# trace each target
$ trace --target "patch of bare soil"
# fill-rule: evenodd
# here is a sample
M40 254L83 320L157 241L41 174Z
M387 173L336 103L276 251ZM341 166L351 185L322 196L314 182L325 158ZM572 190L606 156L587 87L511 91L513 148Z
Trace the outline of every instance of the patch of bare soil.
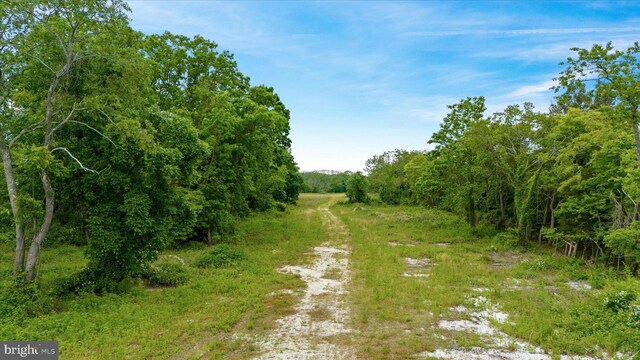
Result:
M438 349L432 352L423 352L416 356L444 359L468 359L489 360L493 359L516 360L552 360L551 356L542 349L529 343L518 340L499 330L493 323L504 323L508 321L508 314L501 311L499 306L490 302L483 296L476 296L471 298L473 305L473 309L469 309L464 306L460 306L450 309L454 312L464 314L470 317L470 320L449 320L443 319L438 322L439 329L455 332L462 332L475 333L481 337L487 347L481 347L446 349ZM590 357L563 355L560 360L594 360Z
M424 352L418 356L448 359L516 359L541 360L552 359L543 350L530 344L514 339L494 326L491 321L502 323L507 321L508 315L500 311L498 306L491 304L483 295L473 298L475 311L461 306L451 309L452 311L467 314L472 319L468 320L439 320L438 327L444 330L469 332L480 335L488 346L487 348L474 347L470 349L439 349L433 352Z
M350 238L348 228L325 206L318 209L322 217L323 223L329 230L331 237L328 241L313 249L315 259L311 265L305 266L288 265L281 268L281 272L297 274L307 285L293 313L277 320L275 328L264 338L254 340L257 349L264 352L257 359L356 359L355 351L350 344L349 309L346 301L347 285L350 278L349 256L350 250L349 242Z
M429 277L428 270L434 265L429 258L425 258L417 259L406 257L408 258L404 258L405 263L407 268L405 272L403 273L402 277Z

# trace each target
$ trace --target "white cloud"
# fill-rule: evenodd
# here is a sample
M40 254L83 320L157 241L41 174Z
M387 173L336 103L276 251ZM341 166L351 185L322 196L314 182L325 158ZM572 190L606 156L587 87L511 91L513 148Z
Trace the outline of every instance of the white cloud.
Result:
M551 92L550 88L557 85L557 82L552 80L548 80L541 83L530 85L523 86L518 88L506 95L507 97L516 98L530 98L530 97Z
M581 34L604 33L608 34L619 33L636 33L640 32L640 27L608 27L606 28L543 28L521 29L489 29L467 30L422 31L408 32L407 35L414 36L429 37L452 36L489 36L493 35L516 36L541 35L568 35Z

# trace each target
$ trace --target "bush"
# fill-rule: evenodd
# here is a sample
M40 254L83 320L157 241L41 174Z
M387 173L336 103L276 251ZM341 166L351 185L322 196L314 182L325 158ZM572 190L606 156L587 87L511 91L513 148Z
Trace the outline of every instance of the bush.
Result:
M48 312L51 308L50 301L42 293L34 283L27 283L24 278L18 277L13 282L8 288L4 289L0 292L0 321L11 321L17 323L21 323L22 321Z
M509 229L505 231L500 233L499 233L493 237L493 241L498 247L509 249L518 247L518 240L516 232L514 229Z
M95 294L112 293L120 294L126 292L134 285L134 281L128 277L124 277L116 273L112 273L99 270L93 267L88 267L66 278L59 281L54 288L55 295L62 295L88 293L97 293Z
M216 246L203 254L196 262L195 265L200 268L221 268L235 265L246 258L245 257L244 253L237 249L227 244L222 244Z
M612 294L604 299L604 303L607 308L615 312L624 311L628 310L631 304L636 298L635 294L626 290L621 290L613 294Z
M352 174L347 181L347 193L346 193L350 203L366 203L370 200L367 194L368 186L369 186L367 178L360 172L355 172L357 173Z
M177 263L172 263L165 262L157 264L151 265L147 271L143 274L143 278L148 286L176 286L184 284L189 280L189 276L184 266Z

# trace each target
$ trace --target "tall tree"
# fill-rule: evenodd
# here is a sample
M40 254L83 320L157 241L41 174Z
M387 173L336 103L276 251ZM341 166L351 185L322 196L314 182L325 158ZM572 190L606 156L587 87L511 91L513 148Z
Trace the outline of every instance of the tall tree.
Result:
M19 14L15 19L26 19L28 27L12 25L14 30L3 34L3 52L8 49L7 55L2 57L10 62L4 67L15 68L7 75L2 77L12 92L4 102L9 109L3 113L1 147L9 196L16 225L16 254L14 268L15 274L25 270L28 281L34 279L39 252L48 233L53 219L55 194L52 184L51 175L56 172L56 155L68 156L84 170L94 171L87 167L64 145L56 141L56 134L71 123L97 130L79 118L79 114L90 109L97 110L96 98L75 96L73 88L78 65L91 59L109 57L100 50L100 41L108 38L120 24L125 23L127 7L122 1L42 1L10 2L9 14ZM41 216L33 218L34 228L30 248L25 262L25 215L19 201L21 195L12 172L14 167L12 156L18 146L25 148L30 147L30 157L40 159L34 169L40 181L43 200Z
M446 178L445 183L458 183L460 191L451 197L451 203L463 202L467 219L470 225L474 227L476 223L476 180L473 171L474 160L472 151L463 143L459 141L472 124L482 120L486 110L484 97L469 97L456 104L447 106L451 110L444 119L439 131L433 134L428 143L436 144L437 157Z
M637 41L630 47L625 50L615 50L611 42L604 45L595 44L591 49L571 48L577 53L577 57L570 57L562 64L567 66L558 78L559 86L555 87L556 92L564 91L557 99L558 105L562 110L572 106L583 108L595 108L605 105L609 105L617 107L627 115L624 122L633 129L636 148L636 161L640 167L640 117L639 113L640 99L640 46Z

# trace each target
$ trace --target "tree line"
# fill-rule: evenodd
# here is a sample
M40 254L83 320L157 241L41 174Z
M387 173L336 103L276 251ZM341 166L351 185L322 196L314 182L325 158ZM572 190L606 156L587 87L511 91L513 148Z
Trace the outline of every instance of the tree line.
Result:
M302 192L313 193L342 193L346 192L347 181L352 174L350 171L342 172L331 172L311 171L309 172L302 172L301 174L303 181Z
M0 186L7 195L0 197L0 231L16 244L14 274L33 282L37 274L40 250L49 240L85 245L89 265L78 277L78 286L121 280L141 270L162 248L190 241L218 242L233 235L235 220L252 212L295 203L303 182L290 150L289 111L271 87L250 85L250 78L241 73L231 53L219 50L217 44L200 36L188 37L167 32L160 35L145 35L131 28L127 14L131 11L125 1L76 0L0 1L0 150L4 162Z
M536 111L532 104L513 105L493 114L487 114L484 97L470 97L448 106L449 110L438 131L428 141L435 146L431 151L389 151L368 160L366 166L371 190L379 193L382 201L389 204L416 204L443 209L461 214L478 231L494 228L505 230L498 238L511 243L546 242L553 244L568 255L601 260L617 267L626 266L636 274L640 263L640 133L638 111L640 100L640 48L637 43L624 50L617 50L609 43L586 49L574 48L575 55L563 63L564 69L556 79L556 99L547 112Z

